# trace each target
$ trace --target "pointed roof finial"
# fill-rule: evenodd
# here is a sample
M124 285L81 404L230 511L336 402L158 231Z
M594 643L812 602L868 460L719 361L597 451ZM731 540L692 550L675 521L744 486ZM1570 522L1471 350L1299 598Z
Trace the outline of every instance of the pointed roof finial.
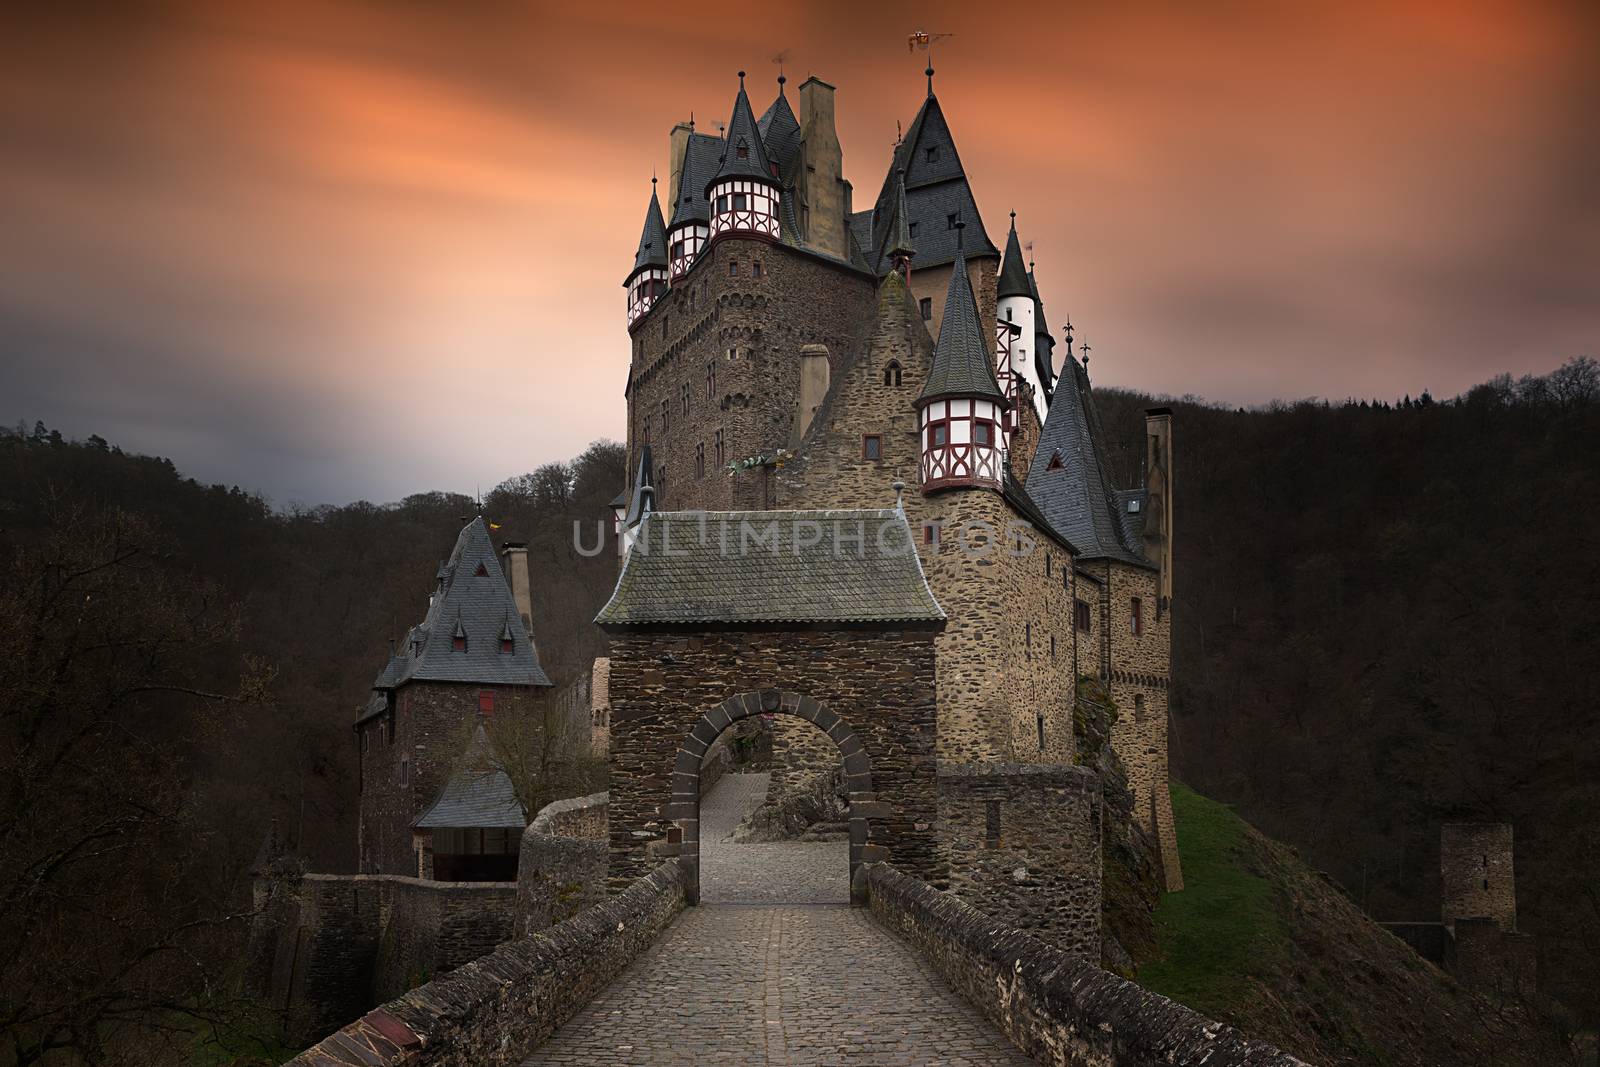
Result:
M933 76L935 72L931 64L924 70L927 78L927 94L930 98L934 95L933 84Z
M1065 341L1067 349L1067 354L1070 359L1072 354L1073 336L1073 327L1069 315L1064 329Z
M966 225L964 221L958 220L956 224L958 248L958 252L964 250L964 230Z
M1085 341L1079 346L1082 353L1081 361L1084 369L1085 375L1087 378L1089 365L1089 354L1091 350L1091 346Z
M895 493L895 511L904 513L903 493L905 488L905 483L897 477L895 481L891 484L891 488Z
M744 80L746 76L746 72L742 70L738 71L738 75L740 82L740 89L743 90L744 88Z

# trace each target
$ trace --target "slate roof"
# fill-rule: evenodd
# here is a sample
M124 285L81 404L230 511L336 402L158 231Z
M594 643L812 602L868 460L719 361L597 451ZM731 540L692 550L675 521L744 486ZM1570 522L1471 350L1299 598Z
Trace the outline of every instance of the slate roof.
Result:
M1086 372L1076 358L1068 356L1026 478L1026 491L1054 528L1079 548L1081 559L1114 559L1151 567L1137 542L1128 538L1129 531L1118 512L1119 498L1106 476L1100 429ZM1060 465L1051 467L1056 456Z
M893 209L893 218L888 230L884 251L891 261L899 254L903 254L910 258L914 258L916 247L910 232L908 211L906 202L903 175L896 175L896 193Z
M723 512L655 512L643 523L639 540L629 552L613 595L594 621L603 626L787 623L941 623L946 617L927 585L904 513L893 509Z
M708 193L711 185L720 180L731 178L745 178L771 182L775 180L760 131L750 105L744 86L741 71L739 89L723 144L723 150L718 169L701 193ZM744 158L740 158L738 149L742 146L748 149Z
M451 776L434 802L411 824L418 828L523 828L527 819L509 778L498 765L492 753L484 728L480 724L463 758L463 767Z
M496 685L549 685L498 561L487 527L481 515L463 527L449 559L440 567L440 585L423 621L411 629L399 654L390 659L374 681L374 689L391 689L411 681L441 681ZM508 628L514 645L511 653L500 652L500 637ZM453 650L453 635L458 632L466 634L466 651Z
M797 155L801 137L800 125L783 92L784 77L779 77L779 94L758 121L757 126L770 162L775 163L782 173L787 173Z
M1013 212L997 283L997 299L1012 296L1032 296L1036 298L1036 294L1030 285L1028 272L1024 262L1015 223L1015 213Z
M629 281L642 270L651 266L664 268L668 266L667 246L663 216L655 187L655 179L652 179L652 190L633 267L628 277Z
M851 215L850 226L872 270L880 276L891 270L887 252L897 172L904 169L908 222L914 223L918 254L914 264L917 269L953 262L957 251L957 231L949 222L950 215L967 224L964 242L969 259L1000 255L986 232L951 133L936 96L930 93L895 151L873 209Z
M722 151L721 138L691 131L686 147L683 167L679 180L679 201L672 206L670 229L693 222L709 223L709 204L705 195L706 189L719 168Z
M944 397L968 397L990 399L1002 404L1007 402L999 387L990 355L991 341L986 340L968 275L965 254L958 249L944 306L944 312L929 374L917 403Z

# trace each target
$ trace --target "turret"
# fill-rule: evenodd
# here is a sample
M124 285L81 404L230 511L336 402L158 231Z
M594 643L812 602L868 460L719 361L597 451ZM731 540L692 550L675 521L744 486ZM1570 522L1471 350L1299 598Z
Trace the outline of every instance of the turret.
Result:
M904 169L897 171L896 186L895 215L885 251L895 272L902 274L909 289L911 261L915 255L915 246L911 237L904 187Z
M693 120L674 128L671 142L674 162L678 169L673 188L674 199L667 236L671 281L674 285L691 269L710 237L710 213L705 194L706 185L717 171L721 152L719 139L695 133Z
M652 191L633 268L624 283L627 294L627 321L630 328L650 310L667 289L668 258L664 222L655 189L656 179L652 177Z
M1033 265L1030 261L1028 276L1033 297L1034 323L1035 332L1033 365L1039 389L1038 394L1041 404L1041 423L1047 415L1049 404L1053 396L1055 379L1053 351L1055 343L1046 319Z
M744 87L744 73L740 71L740 86L723 146L723 153L718 171L704 189L710 208L710 237L714 239L723 234L753 235L777 240L779 233L780 184L775 166L769 160Z
M922 450L920 478L924 492L958 488L1000 488L1002 477L1002 427L1008 403L996 379L990 352L971 286L960 233L932 366L917 402ZM957 222L958 232L965 224Z
M1011 212L1011 222L997 283L996 319L998 323L1007 323L1015 328L1008 333L997 329L996 372L1003 391L1014 406L1019 394L1018 381L1030 382L1038 404L1040 391L1029 354L1034 350L1036 336L1035 303L1015 224L1015 213Z

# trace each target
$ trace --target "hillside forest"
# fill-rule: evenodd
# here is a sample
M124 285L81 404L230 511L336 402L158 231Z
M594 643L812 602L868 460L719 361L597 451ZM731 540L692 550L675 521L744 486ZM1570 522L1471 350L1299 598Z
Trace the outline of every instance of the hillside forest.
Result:
M320 871L349 872L354 861L355 745L351 725L390 644L424 613L435 570L465 518L481 510L504 540L528 541L539 655L558 685L576 676L604 646L590 620L614 583L614 556L577 553L572 523L584 523L587 543L625 477L622 447L607 441L499 485L479 502L455 492L421 492L397 503L281 510L244 488L196 484L165 459L129 454L97 436L75 442L39 423L0 434L0 745L0 1063L187 1062L191 1048L238 1028L230 973L248 921L250 864L270 831ZM1173 755L1175 775L1324 869L1356 903L1380 920L1438 917L1438 825L1458 818L1514 823L1520 926L1539 937L1542 984L1592 1023L1600 1017L1600 803L1600 628L1591 609L1600 567L1600 368L1580 358L1545 376L1495 379L1450 400L1279 403L1249 410L1173 398L1176 452ZM1138 482L1145 395L1107 388L1096 392L1115 482Z

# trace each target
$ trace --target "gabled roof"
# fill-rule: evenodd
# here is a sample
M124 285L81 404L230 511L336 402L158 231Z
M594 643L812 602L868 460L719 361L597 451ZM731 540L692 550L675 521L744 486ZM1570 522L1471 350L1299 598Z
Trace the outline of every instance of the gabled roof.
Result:
M672 206L670 227L674 228L694 222L709 223L709 205L705 195L707 187L717 172L722 152L722 140L718 137L691 131L686 146L682 172L679 177L678 202Z
M770 623L941 624L945 617L926 582L906 518L901 510L705 512L656 512L645 521L625 563L613 595L594 621L605 627Z
M964 253L958 248L947 294L932 366L918 400L918 405L936 398L965 397L989 399L1004 404L1006 400L998 385L990 354L992 343L986 339L972 291Z
M1101 435L1087 375L1075 357L1067 357L1026 480L1026 490L1053 527L1078 548L1082 559L1113 559L1150 567L1139 546L1127 539L1129 531L1118 512L1120 499L1105 473Z
M801 137L800 125L784 94L783 87L786 78L779 76L779 94L758 121L757 126L770 162L777 165L781 173L786 173L798 150Z
M744 74L740 71L740 86L723 143L723 151L717 172L708 182L702 193L709 193L710 186L721 180L732 178L754 179L771 183L775 180L760 131L754 116L743 84Z
M1024 262L1015 223L1015 213L1013 212L997 283L997 298L1017 296L1027 297L1036 295L1030 285L1028 272Z
M971 259L1000 254L987 235L952 136L936 96L930 93L897 147L872 210L851 215L850 223L872 269L880 276L890 270L887 251L897 172L904 170L908 225L913 223L919 251L915 265L918 269L952 262L957 250L957 237L950 218L966 222L965 249Z
M629 281L641 271L649 267L668 267L668 262L664 220L655 187L656 181L652 177L652 190L633 267L628 277Z
M424 620L411 630L402 649L387 663L374 682L374 689L389 689L413 681L439 681L497 685L550 686L500 567L486 524L480 515L462 529L449 559L439 569L439 585ZM512 636L513 651L501 652L501 635L509 629ZM456 634L464 635L466 648L458 652L454 647Z
M463 766L447 781L438 798L411 824L418 828L523 828L527 822L526 817L509 778L500 767L492 752L484 728L479 725L463 759Z

